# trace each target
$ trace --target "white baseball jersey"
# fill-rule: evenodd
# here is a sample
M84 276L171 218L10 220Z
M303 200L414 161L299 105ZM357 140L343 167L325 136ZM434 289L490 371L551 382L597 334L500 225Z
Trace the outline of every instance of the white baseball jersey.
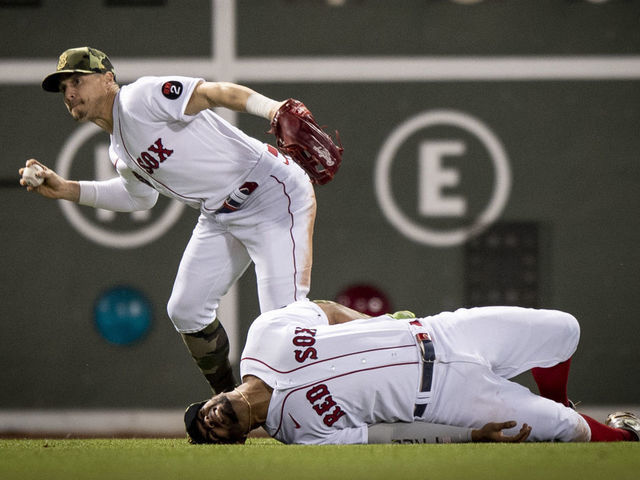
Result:
M420 373L420 354L407 322L400 322L385 316L330 326L323 311L311 301L304 301L261 315L251 326L241 360L241 375L256 375L274 389L265 428L271 436L286 443L367 443L367 425L381 422L414 421L413 413ZM372 382L375 382L375 394L372 395Z
M268 153L268 146L231 125L211 110L204 110L195 115L186 115L184 111L195 87L202 79L176 76L168 77L143 77L131 84L122 87L115 100L113 110L113 132L111 136L110 157L120 173L128 169L135 173L136 178L147 182L162 194L179 200L204 212L213 212L219 208L233 188L242 184L261 159L274 164L279 161L274 152Z
M241 361L241 375L255 375L274 389L264 429L275 438L285 443L367 443L367 426L382 422L387 423L420 421L478 429L488 422L515 420L519 426L505 433L513 436L524 422L533 427L529 440L585 441L589 439L590 431L584 419L574 410L534 394L525 387L507 380L534 367L549 367L569 358L577 348L579 326L572 316L563 312L512 307L488 307L459 310L413 320L396 320L386 316L354 321L338 325L330 325L321 309L307 300L261 315L251 326ZM416 337L426 334L435 348L435 360L432 365L423 363ZM424 391L421 380L424 367L433 375L430 387Z

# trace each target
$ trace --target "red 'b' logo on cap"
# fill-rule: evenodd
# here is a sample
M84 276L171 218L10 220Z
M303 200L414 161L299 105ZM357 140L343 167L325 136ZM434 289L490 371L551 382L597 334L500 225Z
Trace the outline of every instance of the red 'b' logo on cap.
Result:
M183 86L180 82L176 81L168 81L163 84L162 89L162 94L167 98L173 100L179 98L183 90Z

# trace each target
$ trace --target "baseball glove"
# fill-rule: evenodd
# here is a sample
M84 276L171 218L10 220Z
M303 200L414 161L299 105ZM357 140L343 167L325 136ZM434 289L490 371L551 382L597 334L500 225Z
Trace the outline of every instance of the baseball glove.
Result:
M332 139L316 122L311 113L303 103L294 99L289 99L278 109L271 122L271 128L268 133L276 135L277 146L282 153L289 156L305 170L311 179L312 183L323 185L332 180L341 164L343 148L335 144ZM339 142L338 131L335 132Z

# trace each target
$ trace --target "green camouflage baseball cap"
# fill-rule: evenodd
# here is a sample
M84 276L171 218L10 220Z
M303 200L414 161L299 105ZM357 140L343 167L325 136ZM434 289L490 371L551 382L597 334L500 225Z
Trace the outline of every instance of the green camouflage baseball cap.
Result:
M45 78L42 83L42 87L45 91L54 92L59 92L59 86L60 78L63 74L72 73L101 73L114 72L113 66L106 54L99 50L89 47L80 47L67 50L60 55L56 71Z

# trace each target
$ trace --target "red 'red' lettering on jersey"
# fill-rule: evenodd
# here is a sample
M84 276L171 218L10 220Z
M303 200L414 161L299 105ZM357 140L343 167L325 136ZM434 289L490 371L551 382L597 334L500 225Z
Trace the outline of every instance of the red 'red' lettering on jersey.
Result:
M139 166L150 175L153 174L156 169L159 168L160 164L173 154L174 151L164 147L161 138L158 138L153 144L149 146L147 151L141 152L136 161Z
M323 423L328 426L333 426L345 413L332 397L328 388L325 384L319 384L309 389L306 393L306 397L313 409L318 415L323 417Z
M323 397L330 394L327 385L321 384L311 388L306 394L306 398L308 399L310 403L314 403Z
M296 327L292 341L293 345L307 348L294 350L294 358L298 363L302 363L309 359L318 359L317 351L313 346L316 342L315 338L316 333L316 329L311 329L299 327Z
M328 426L331 426L343 416L345 415L345 412L338 406L332 413L323 417L323 423Z
M329 396L324 397L324 401L322 403L318 404L314 404L312 407L316 412L318 415L322 415L327 412L336 405L336 403L333 399L331 395L327 395Z

